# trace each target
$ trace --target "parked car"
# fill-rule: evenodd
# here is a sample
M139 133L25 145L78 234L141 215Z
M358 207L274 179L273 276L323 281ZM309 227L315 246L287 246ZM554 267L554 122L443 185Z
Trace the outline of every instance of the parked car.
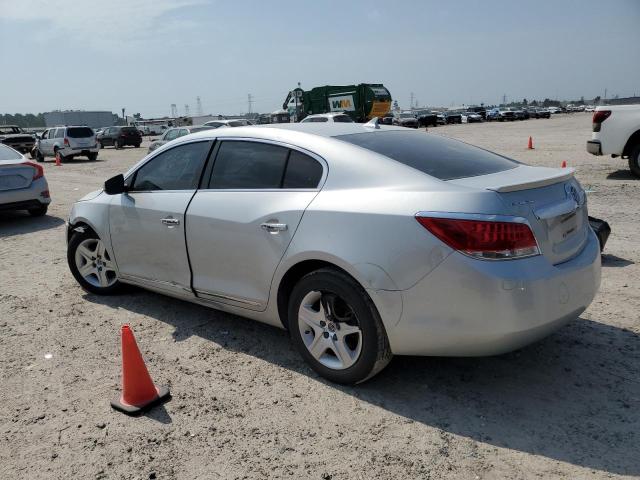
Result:
M438 125L438 121L437 112L426 110L421 110L414 112L418 119L419 127L427 127L431 126L435 127Z
M445 113L441 112L437 112L436 114L437 122L438 125L444 125L447 123L447 119Z
M204 123L204 126L211 126L216 128L223 127L233 127L248 126L255 125L251 121L244 119L233 119L229 120L215 120Z
M593 300L600 282L600 253L598 241L588 222L585 193L570 169L533 167L443 136L379 125L298 123L209 130L183 137L154 152L127 171L106 181L103 190L91 193L72 206L67 227L69 268L81 287L95 294L114 294L125 284L132 284L287 329L303 358L321 375L335 382L354 383L366 380L384 368L393 355L473 356L498 354L534 342L578 317Z
M150 144L148 148L148 153L152 152L161 146L171 141L189 134L205 130L215 129L217 127L211 126L207 126L203 125L201 126L181 127L171 128L165 131L165 133L158 139L153 140Z
M546 119L550 118L550 113L547 109L543 108L530 108L529 111L532 118L540 119L541 118L546 118Z
M410 128L418 128L419 126L418 120L413 112L402 112L394 116L392 123L393 125Z
M112 146L118 149L123 148L128 145L137 148L139 148L142 142L142 136L137 127L129 126L113 126L107 128L97 136L97 140L101 149L107 146Z
M500 108L498 111L498 115L497 120L500 121L512 121L516 120L516 115L514 111L508 108Z
M42 166L26 159L20 152L0 143L0 210L27 210L31 216L42 216L46 214L48 206L51 201L49 189Z
M560 107L550 106L552 107L548 107L548 112L549 110L550 114L554 114L563 113L561 108Z
M393 125L393 120L395 115L390 112L386 114L381 118L380 117L379 123L382 125Z
M635 177L640 177L640 105L621 105L619 106L598 106L592 116L592 139L587 142L587 151L594 155L610 155L615 158L619 156L628 159L629 168Z
M467 110L478 114L483 118L481 119L486 120L486 115L487 111L485 107L481 106L477 106L473 107L469 107Z
M500 120L500 109L498 108L492 108L486 111L486 120L489 121L496 121Z
M96 137L92 129L86 126L65 126L63 127L55 127L45 130L37 141L36 150L36 158L38 162L43 162L48 157L54 157L59 156L60 161L64 162L79 156L87 157L90 161L94 161L98 158L99 147L96 141Z
M587 105L589 106L586 106L584 111L587 112L594 112L595 110L595 106L591 105Z
M442 113L445 117L445 120L446 124L458 124L462 123L462 117L461 112L457 111L447 111Z
M36 141L34 136L25 132L21 127L14 125L0 125L0 144L4 144L22 153L26 153L31 151L35 145Z
M484 121L479 113L471 112L463 112L461 115L461 119L462 123L478 123Z
M333 113L314 114L306 116L300 123L325 123L329 122L342 123L354 123L353 119L348 115L343 112L331 112Z

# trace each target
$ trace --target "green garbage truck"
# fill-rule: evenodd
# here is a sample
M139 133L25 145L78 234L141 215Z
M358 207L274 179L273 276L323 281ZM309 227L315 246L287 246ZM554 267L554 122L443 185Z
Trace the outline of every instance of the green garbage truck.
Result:
M347 114L356 122L366 122L375 117L382 117L390 111L392 100L390 92L381 84L363 84L356 85L334 86L322 86L306 91L299 87L290 91L283 105L283 109L289 112L293 121L299 122L308 115L341 111Z

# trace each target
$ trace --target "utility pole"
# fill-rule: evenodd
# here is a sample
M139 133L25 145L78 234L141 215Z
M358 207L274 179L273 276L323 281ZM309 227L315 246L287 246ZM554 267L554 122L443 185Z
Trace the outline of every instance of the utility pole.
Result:
M608 99L607 98L607 88L605 88L604 91L604 100Z
M177 105L175 104L171 104L171 116L172 118L176 118L178 116L177 109Z
M127 125L127 123L125 115L125 108L122 108L122 117L125 125Z
M506 105L507 98L506 94L503 94L503 105Z
M248 114L251 114L252 112L253 97L251 93L249 93L248 96Z
M410 94L410 109L412 110L414 106L414 94L412 91Z
M188 104L185 104L184 106L185 112L185 116L189 116L190 114L190 109Z
M203 114L203 112L201 100L199 96L197 96L196 99L197 104L196 109L196 113L198 116L202 116Z

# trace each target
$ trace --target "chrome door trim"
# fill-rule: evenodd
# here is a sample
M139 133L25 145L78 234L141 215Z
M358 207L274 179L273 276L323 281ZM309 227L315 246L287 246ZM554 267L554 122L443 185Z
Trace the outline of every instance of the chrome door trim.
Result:
M154 279L148 278L127 274L119 274L118 278L130 283L143 284L141 285L147 284L155 286L156 288L160 288L164 290L169 289L174 290L179 289L187 293L193 293L190 287L186 286L173 282Z
M245 305L248 307L262 307L264 303L252 301L237 297L215 293L210 292L201 290L195 290L197 295L201 298L205 300L216 301L230 301Z

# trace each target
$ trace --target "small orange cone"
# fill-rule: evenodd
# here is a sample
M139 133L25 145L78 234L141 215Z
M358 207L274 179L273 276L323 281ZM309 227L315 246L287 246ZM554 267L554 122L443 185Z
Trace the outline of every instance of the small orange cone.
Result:
M532 138L530 135L528 141L528 147L526 148L530 149L534 149L533 144Z
M563 160L561 164L561 168L565 168L567 167L567 163L566 160Z
M56 152L55 155L55 166L60 166L62 165L60 153L58 152Z
M121 331L122 359L122 395L110 403L113 408L130 415L135 415L156 404L166 400L170 397L169 389L165 387L156 387L152 381L137 345L132 331L129 325L123 325Z

